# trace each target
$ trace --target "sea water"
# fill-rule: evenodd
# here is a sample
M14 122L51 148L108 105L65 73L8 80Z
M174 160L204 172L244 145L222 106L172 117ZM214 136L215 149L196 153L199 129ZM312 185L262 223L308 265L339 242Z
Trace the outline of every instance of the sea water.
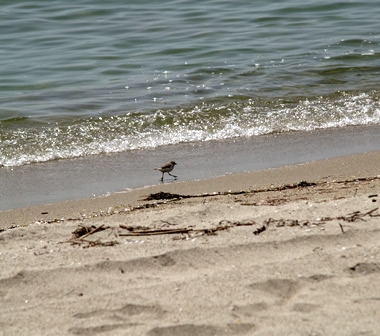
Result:
M92 157L99 154L128 153L156 149L178 144L194 144L279 134L380 124L380 4L377 0L357 1L245 0L184 0L108 1L90 0L46 1L42 0L14 1L3 0L0 5L0 165L4 169L65 159Z

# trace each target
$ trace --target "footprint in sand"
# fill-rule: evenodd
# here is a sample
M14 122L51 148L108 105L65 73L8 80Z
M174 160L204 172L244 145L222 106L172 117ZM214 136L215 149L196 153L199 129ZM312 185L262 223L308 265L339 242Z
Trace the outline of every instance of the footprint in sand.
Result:
M276 304L284 304L297 294L300 290L307 286L311 283L318 283L326 280L332 277L330 275L320 274L316 274L306 278L301 278L296 280L288 279L271 279L261 282L254 283L248 286L250 289L260 291L264 293L270 294L271 296L279 299L279 302L276 302Z
M253 324L229 324L225 326L201 325L186 324L184 325L161 327L155 328L149 331L147 335L150 336L192 336L196 335L199 336L213 336L218 335L222 336L237 335L243 335L249 332L250 334L254 331L255 327Z
M119 309L102 309L81 313L74 314L73 317L79 319L84 319L88 320L93 319L100 320L98 319L106 320L127 321L136 316L141 317L139 316L147 317L150 319L161 319L165 312L159 305L149 305L127 304ZM93 335L99 333L109 332L118 329L126 329L138 325L137 321L128 323L104 324L94 327L74 327L69 329L69 332L75 335ZM82 326L83 322L81 322Z
M74 335L89 336L107 332L111 332L117 329L125 329L133 326L136 324L109 324L107 325L103 325L94 327L90 327L86 328L85 327L71 328L69 330L70 333Z
M269 306L267 303L263 302L257 302L259 303L255 303L246 305L238 306L236 305L232 307L232 314L235 316L239 316L252 317L254 313L267 310Z
M154 315L158 317L162 316L164 314L164 310L159 306L151 305L153 306L143 305L132 304L128 304L118 309L104 309L96 310L84 313L78 313L72 316L80 319L96 317L100 317L108 319L125 320L132 316L144 314Z
M354 275L365 275L380 272L380 264L374 263L360 263L348 268L346 271Z
M296 312L304 313L308 313L312 312L317 309L320 308L320 305L316 304L304 303L297 303L293 305L292 310Z
M268 293L279 298L283 301L287 301L299 291L302 287L302 283L299 281L288 279L270 279L266 281L254 283L250 285L250 289L257 290Z

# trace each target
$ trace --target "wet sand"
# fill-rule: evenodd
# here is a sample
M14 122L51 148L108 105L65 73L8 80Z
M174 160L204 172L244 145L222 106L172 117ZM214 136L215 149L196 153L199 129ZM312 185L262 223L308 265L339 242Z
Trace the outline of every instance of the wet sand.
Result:
M1 225L4 230L0 232L0 329L3 335L208 335L378 335L380 331L380 213L378 209L380 185L379 173L380 153L375 152L255 172L234 174L206 180L166 184L95 198L0 212ZM162 198L154 200L143 200L150 195Z
M175 172L179 177L179 182L211 178L229 173L250 172L319 160L380 150L380 126L367 126L365 127L347 127L339 129L329 129L310 132L291 132L282 134L197 143L183 144L160 147L153 150L142 150L109 155L102 155L70 160L59 160L41 164L9 168L0 168L0 210L26 207L36 205L81 199L153 185L159 184L160 174L152 169L172 160L178 163ZM168 184L173 181L168 179Z

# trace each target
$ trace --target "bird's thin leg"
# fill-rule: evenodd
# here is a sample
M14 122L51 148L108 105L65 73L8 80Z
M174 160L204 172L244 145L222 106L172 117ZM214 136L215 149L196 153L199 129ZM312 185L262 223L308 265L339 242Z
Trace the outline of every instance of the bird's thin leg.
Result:
M173 175L168 172L169 175L173 177L177 178L177 176Z
M164 172L162 172L162 176L161 181L163 181L164 177Z

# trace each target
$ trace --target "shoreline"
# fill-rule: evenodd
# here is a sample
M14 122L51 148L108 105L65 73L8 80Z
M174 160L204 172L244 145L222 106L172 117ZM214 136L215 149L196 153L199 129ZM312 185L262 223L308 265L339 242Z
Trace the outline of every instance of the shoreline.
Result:
M195 180L202 180L231 173L250 172L320 160L380 150L380 125L347 127L339 129L328 129L309 132L293 132L247 138L241 138L200 143L187 143L161 147L154 149L119 153L119 154L92 156L69 160L60 160L32 165L0 169L0 210L29 207L35 205L82 199L159 184L160 173L154 172L154 168L172 160L176 161L178 165L175 170L175 175L179 175L179 181L184 182Z
M127 191L107 194L108 195L69 201L38 205L30 207L0 211L0 228L29 224L39 221L58 221L62 219L86 217L114 212L116 208L129 208L139 205L142 198L153 193L164 192L187 195L193 195L207 193L221 193L231 191L248 191L258 189L276 187L288 184L296 184L302 181L311 182L342 180L354 180L358 178L370 178L380 176L380 152L366 153L330 159L315 161L294 165L251 172L236 173L204 179L189 181L180 181L134 189Z

